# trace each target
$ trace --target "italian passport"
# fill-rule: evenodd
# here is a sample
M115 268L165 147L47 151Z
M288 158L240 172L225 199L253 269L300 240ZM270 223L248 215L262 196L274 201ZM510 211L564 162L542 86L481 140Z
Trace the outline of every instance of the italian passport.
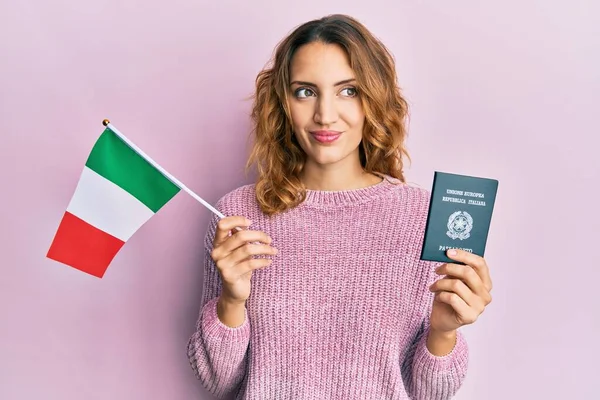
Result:
M499 180L435 171L421 255L421 260L436 261L452 263L460 263L446 257L446 251L451 248L461 249L483 257L485 251Z

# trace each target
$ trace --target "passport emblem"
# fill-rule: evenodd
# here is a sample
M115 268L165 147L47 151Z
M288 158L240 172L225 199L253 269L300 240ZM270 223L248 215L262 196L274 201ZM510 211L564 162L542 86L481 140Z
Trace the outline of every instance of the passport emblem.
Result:
M457 211L452 213L448 219L447 226L448 230L446 233L450 238L464 240L470 237L470 233L473 227L473 218L468 212L464 211Z

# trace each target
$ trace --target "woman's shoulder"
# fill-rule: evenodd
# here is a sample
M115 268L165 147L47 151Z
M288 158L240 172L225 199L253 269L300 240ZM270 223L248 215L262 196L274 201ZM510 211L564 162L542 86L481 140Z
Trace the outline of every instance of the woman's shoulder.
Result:
M217 201L217 205L223 207L233 207L242 205L246 205L250 202L255 201L255 184L251 183L236 187L222 195Z
M417 206L428 207L431 196L431 191L427 188L421 186L416 183L410 182L404 182L392 177L385 177L395 187L393 199L404 204L409 204Z
M258 206L255 193L255 184L253 183L239 186L227 192L219 198L216 204L216 208L226 216L235 215L242 215L251 218L248 214L254 214Z
M393 186L388 195L383 197L381 202L378 206L382 209L386 210L385 213L390 223L416 227L421 230L426 222L428 215L431 196L431 191L421 185L409 181L405 182L392 178Z

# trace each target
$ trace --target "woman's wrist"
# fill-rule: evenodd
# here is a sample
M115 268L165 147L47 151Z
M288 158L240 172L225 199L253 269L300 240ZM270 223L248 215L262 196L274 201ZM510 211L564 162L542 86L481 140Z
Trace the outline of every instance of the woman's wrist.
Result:
M456 344L457 336L457 330L445 331L441 331L434 329L430 328L427 339L427 348L432 355L440 357L444 356L450 353L454 348Z
M220 296L220 297L217 303L217 315L220 321L225 325L231 328L235 328L241 326L245 321L245 302L232 301L225 296Z

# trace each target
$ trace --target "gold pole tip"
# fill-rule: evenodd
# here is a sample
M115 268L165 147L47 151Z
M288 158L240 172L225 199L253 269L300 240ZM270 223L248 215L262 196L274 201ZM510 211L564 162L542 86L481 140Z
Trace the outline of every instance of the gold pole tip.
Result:
M106 126L111 122L107 119L104 119L102 123L103 123L104 126Z

